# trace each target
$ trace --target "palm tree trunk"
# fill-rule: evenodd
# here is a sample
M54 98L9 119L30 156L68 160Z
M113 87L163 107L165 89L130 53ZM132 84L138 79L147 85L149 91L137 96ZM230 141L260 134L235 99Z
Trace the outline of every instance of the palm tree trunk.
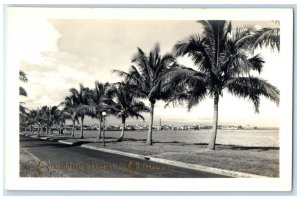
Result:
M81 117L81 139L83 139L83 127L84 117Z
M213 124L211 137L207 148L211 150L215 150L215 146L217 133L218 121L218 108L219 98L219 94L215 94L214 97L214 107L213 120Z
M59 128L59 135L62 135L62 127L60 123Z
M116 141L118 142L122 142L124 137L125 128L125 124L126 118L124 117L122 117L122 127L121 134L118 140Z
M105 122L105 115L103 118L103 146L105 146L105 127L106 129L105 125L106 127Z
M74 138L75 126L75 121L73 121L72 134L73 139Z
M155 103L154 102L150 102L151 106L150 114L149 127L147 139L147 143L150 145L152 145L152 133L153 121L154 111L154 107Z
M99 118L99 133L98 138L100 141L101 138L102 129L101 131L102 128L102 125L101 118Z

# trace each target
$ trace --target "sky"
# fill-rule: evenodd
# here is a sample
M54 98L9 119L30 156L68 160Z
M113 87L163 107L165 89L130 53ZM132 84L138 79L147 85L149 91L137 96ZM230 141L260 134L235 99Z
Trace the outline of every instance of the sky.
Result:
M102 82L116 82L122 79L110 71L114 69L128 71L131 64L131 59L139 47L147 52L152 49L155 43L159 42L163 54L171 51L175 43L194 33L201 33L201 26L194 20L158 20L116 19L100 19L91 17L87 19L78 17L70 18L60 18L54 14L49 15L40 13L34 14L26 12L8 12L7 34L8 44L8 64L17 66L27 74L28 82L19 84L26 89L29 97L21 97L21 101L25 103L26 107L32 109L44 105L52 106L57 105L64 100L65 96L69 95L69 89L73 87L79 88L79 82L93 89L95 80ZM262 97L259 115L255 113L253 104L247 99L240 99L225 92L219 103L219 124L247 125L258 126L279 126L279 108L273 103ZM164 102L159 101L156 105L154 123L157 124L160 118L163 124L211 124L213 113L213 101L208 97L188 112L185 106L170 106L164 109ZM256 52L261 54L266 62L260 76L280 89L281 85L279 67L282 63L279 52L273 52L268 49L260 49ZM248 25L275 26L273 21L233 21L233 26ZM144 114L145 121L130 119L128 123L143 124L148 124L148 114ZM178 62L190 67L194 67L192 62L187 58L178 58ZM110 124L118 124L120 120L110 118ZM96 122L88 119L87 124Z

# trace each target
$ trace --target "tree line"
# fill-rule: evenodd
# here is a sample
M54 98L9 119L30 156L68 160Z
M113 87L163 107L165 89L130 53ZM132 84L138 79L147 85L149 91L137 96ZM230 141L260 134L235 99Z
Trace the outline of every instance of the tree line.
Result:
M152 132L155 104L159 101L164 101L168 105L186 104L188 111L206 97L211 97L213 101L213 115L212 132L208 148L214 150L216 141L218 122L218 109L220 98L225 90L238 97L247 98L253 102L255 112L259 113L260 97L263 96L279 105L280 93L278 89L267 81L253 75L253 72L261 73L265 62L262 56L254 50L264 46L270 49L280 51L280 32L278 28L239 27L233 28L231 21L219 20L197 21L203 28L203 32L192 34L175 44L171 53L161 55L159 44L155 44L153 49L148 53L139 48L132 58L132 65L127 72L118 70L111 71L122 77L123 81L116 83L103 83L96 81L93 90L80 84L79 89L71 88L69 94L59 106L44 106L28 111L20 102L20 127L30 127L37 123L39 127L45 127L47 134L53 125L62 126L66 119L71 119L73 126L72 134L74 138L74 131L76 122L81 124L81 138L83 138L83 127L85 115L98 119L99 123L99 139L101 138L102 124L104 119L103 112L120 118L122 125L122 129L119 141L123 141L126 118L133 117L144 119L141 113L149 113L149 128L147 136L147 143L152 145ZM178 63L176 59L181 56L186 56L192 59L195 67L191 68ZM20 71L20 80L27 81L26 74ZM25 90L20 87L20 95L27 95ZM150 104L147 106L140 100L147 100Z

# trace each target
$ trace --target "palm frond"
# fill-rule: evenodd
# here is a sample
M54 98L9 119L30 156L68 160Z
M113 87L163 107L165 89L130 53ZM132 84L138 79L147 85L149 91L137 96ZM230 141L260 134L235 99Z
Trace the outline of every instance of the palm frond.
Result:
M27 82L28 80L27 76L24 71L20 70L19 71L19 80L23 82Z
M262 79L255 77L239 77L237 78L233 78L228 81L226 86L230 93L239 97L244 97L244 98L248 97L254 104L255 110L255 112L259 112L259 110L260 96L264 96L264 97L269 99L274 102L278 105L280 100L280 93L278 89L277 88L266 81Z
M95 108L91 106L83 105L79 105L76 109L76 113L77 115L82 117L83 116L87 114L91 115L95 112L94 111Z
M177 103L182 104L183 102L187 102L187 107L189 111L193 106L197 104L206 96L208 91L207 88L207 80L205 75L192 69L181 66L182 67L169 71L166 75L166 82L162 86L162 91L168 92L171 94L168 98L167 105L171 104L176 105Z
M132 61L135 65L130 67L129 73L118 70L114 70L113 72L124 78L125 83L135 86L134 87L133 93L135 97L142 98L146 98L150 101L155 102L156 100L163 99L164 97L159 90L163 75L172 67L175 65L175 59L172 54L166 54L162 56L160 54L160 48L157 42L153 48L147 55L143 50L139 48L137 53L133 57Z
M201 24L203 29L204 29L203 34L204 36L205 34L205 37L209 38L213 38L213 29L210 23L209 22L209 21L204 20L200 20L196 22Z
M262 30L257 33L256 34L256 40L254 44L254 47L259 47L261 48L263 46L269 47L273 50L277 49L276 50L280 51L280 29L278 28L263 28Z
M235 46L235 48L241 51L252 51L254 50L254 46L253 45L255 41L255 35L260 29L260 28L256 26L250 27L246 27L242 26L234 29L231 33L229 37L229 40L233 42Z
M260 73L263 67L263 65L265 62L261 56L262 55L258 54L254 56L253 57L248 59L248 61L252 70L258 71Z
M154 75L155 75L154 79L156 80L160 78L161 76L161 74L165 73L172 65L173 64L175 63L175 59L173 55L168 53L166 54L162 57L163 58L157 60L155 64L156 65L156 69L154 71Z
M180 41L176 43L173 49L174 54L177 56L183 56L187 55L188 56L193 60L196 66L198 66L200 70L203 69L203 71L210 71L211 69L214 64L213 57L215 49L214 48L211 43L207 43L208 40L206 38L202 39L200 35L196 34L192 35L190 35L187 39Z
M113 114L120 118L124 118L125 119L129 117L135 117L144 119L140 114L140 112L146 112L150 111L150 107L149 109L143 102L135 100L135 94L134 89L135 91L136 86L128 83L123 82L113 84L113 87L109 88L112 94L109 99L106 100L106 105L107 105L106 109L110 111Z
M19 106L19 112L22 114L27 114L28 109L24 106L21 104Z
M141 75L147 79L147 80L151 80L153 76L153 69L151 69L150 63L149 59L145 53L142 49L138 48L138 53L134 54L133 58L132 59L132 63L135 63L139 70Z
M19 87L19 95L23 96L27 96L27 92L26 91L23 87Z
M226 23L224 27L224 38L227 39L227 36L231 33L232 29L232 25L231 21L230 21L226 22Z

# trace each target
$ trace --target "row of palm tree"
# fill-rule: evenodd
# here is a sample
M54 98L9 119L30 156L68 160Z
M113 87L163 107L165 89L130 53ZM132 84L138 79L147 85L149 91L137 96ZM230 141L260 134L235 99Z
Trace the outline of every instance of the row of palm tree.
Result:
M264 61L260 54L254 53L259 46L266 46L279 51L280 34L279 29L263 29L255 27L238 27L233 29L230 21L218 20L216 21L198 21L202 26L204 31L200 34L193 34L175 44L172 53L161 55L159 45L155 44L154 48L148 53L139 48L137 53L132 58L132 65L128 72L113 69L113 72L124 78L122 82L114 84L95 82L95 86L92 90L80 84L79 90L74 88L70 89L70 94L63 103L64 107L61 112L65 113L63 119L70 118L73 123L73 136L76 121L81 121L81 138L83 138L83 126L85 116L90 116L99 120L99 140L101 136L103 118L102 113L104 111L121 119L122 125L122 131L118 141L122 141L124 137L125 122L128 117L135 117L144 119L141 113L146 112L150 113L147 143L152 145L152 131L155 105L160 99L168 104L186 103L189 110L207 96L213 98L213 126L208 148L214 150L216 141L218 122L218 108L220 100L225 90L236 96L250 99L254 103L255 112L259 112L260 97L264 96L279 105L279 90L265 80L253 75L253 72L262 72ZM190 57L194 63L193 68L180 65L175 59L181 56ZM48 115L48 126L54 125L52 118ZM141 100L148 100L150 107L147 107Z
M72 120L73 124L72 136L74 136L75 122L81 120L81 138L83 138L83 127L85 115L99 120L99 133L98 138L100 139L103 128L101 127L104 119L102 114L104 111L108 114L113 115L121 119L122 123L122 129L120 137L117 141L122 141L124 137L125 123L128 117L144 118L140 113L143 112L149 112L149 108L142 102L137 100L134 90L135 88L128 83L121 82L112 84L106 83L101 83L97 81L95 83L95 88L92 90L80 84L79 90L72 88L70 90L70 96L65 97L64 106L64 112L67 113L65 116Z
M32 131L33 133L34 126L38 126L38 132L40 133L44 131L47 135L49 133L53 133L52 127L55 125L59 125L60 129L62 126L66 119L64 115L66 115L59 108L59 106L43 106L41 107L36 109L28 110L20 116L20 121L21 127L26 127L28 131Z
M59 125L60 129L67 119L71 119L73 124L72 135L74 138L75 123L81 121L81 138L83 138L83 128L85 115L99 120L99 134L98 138L100 139L102 130L101 126L103 122L103 117L102 112L105 111L110 114L114 115L122 120L122 129L120 137L117 141L120 142L124 139L125 122L128 117L145 118L139 113L144 112L149 112L150 110L143 102L139 101L135 98L134 88L132 85L121 82L113 84L103 83L96 81L95 84L95 89L92 90L80 84L79 90L72 88L70 90L70 96L66 97L64 102L57 106L50 107L48 106L44 106L38 109L34 109L29 111L22 120L24 124L32 130L33 124L39 124L38 133L45 128L46 129L45 133L53 132L52 131L51 127ZM43 128L40 130L40 124ZM60 110L59 107L63 107Z

